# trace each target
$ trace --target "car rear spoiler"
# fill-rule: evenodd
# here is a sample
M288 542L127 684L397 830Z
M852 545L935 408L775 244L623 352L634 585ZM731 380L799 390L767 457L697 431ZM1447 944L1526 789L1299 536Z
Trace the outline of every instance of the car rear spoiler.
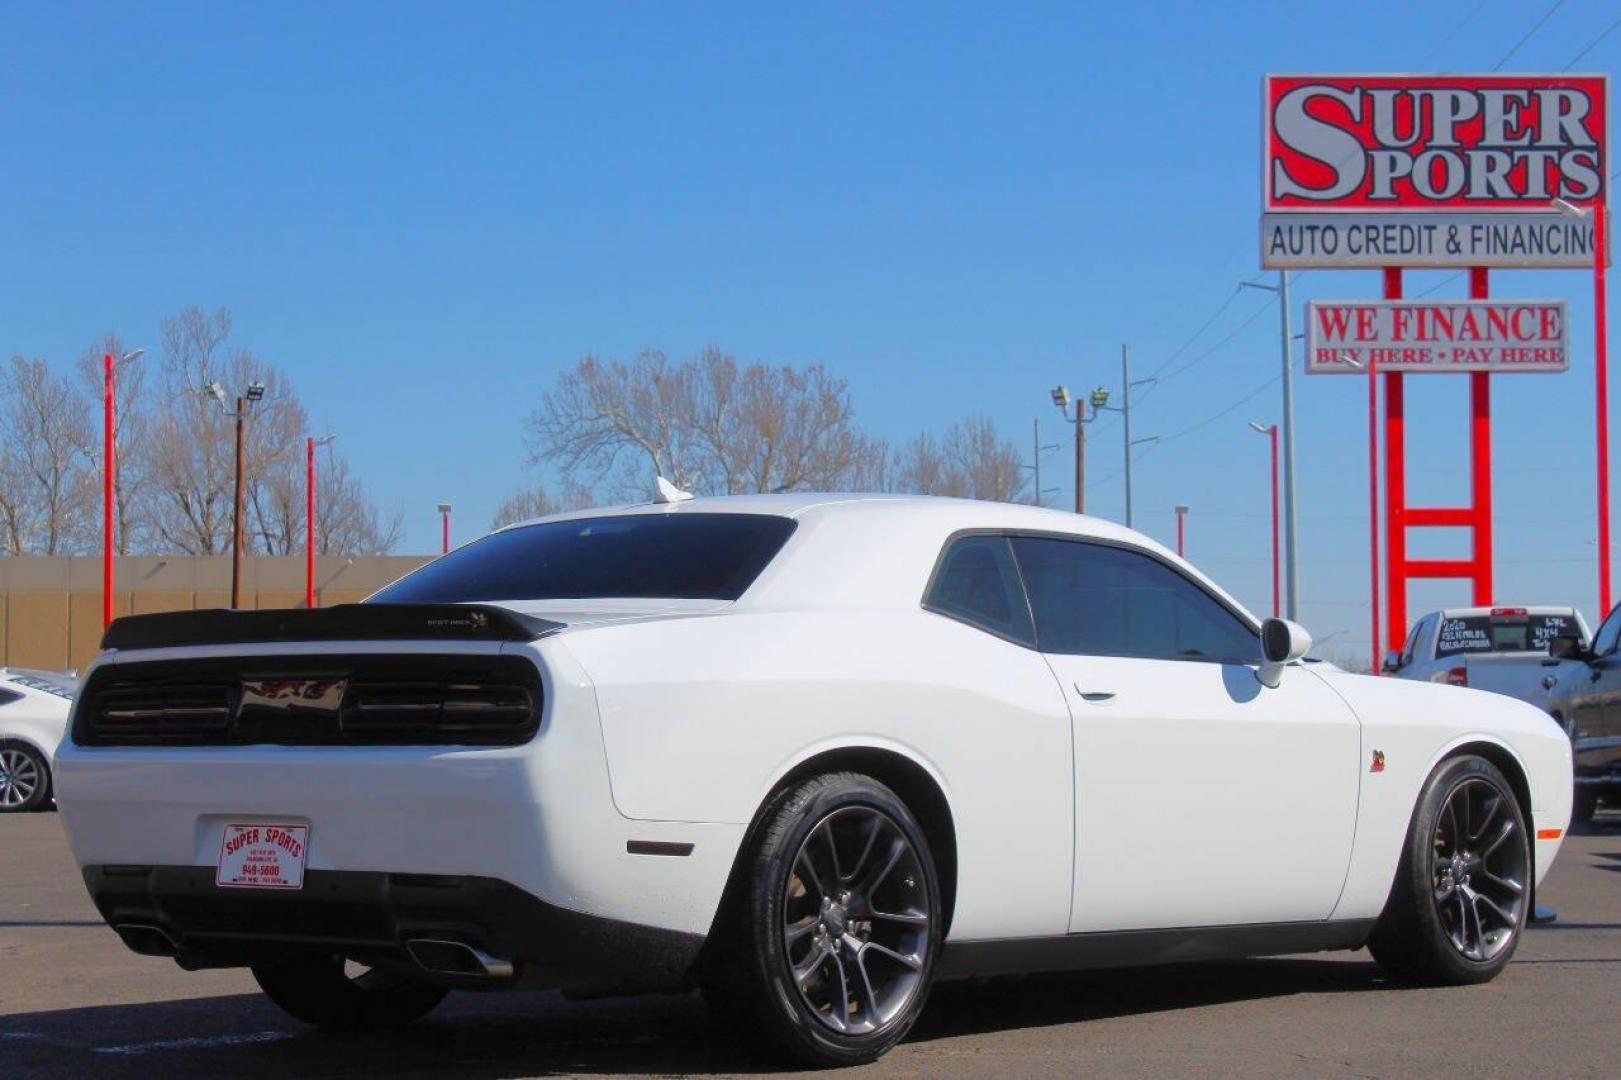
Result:
M218 644L344 640L412 640L531 641L562 628L563 624L488 604L404 604L372 603L337 605L329 608L246 610L212 609L126 616L112 621L100 642L103 649L135 649Z

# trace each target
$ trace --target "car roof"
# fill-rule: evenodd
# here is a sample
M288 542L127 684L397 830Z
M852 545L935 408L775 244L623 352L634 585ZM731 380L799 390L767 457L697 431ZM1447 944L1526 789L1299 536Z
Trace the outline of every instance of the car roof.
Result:
M1479 606L1441 609L1440 615L1444 618L1456 618L1489 616L1496 612L1510 611L1523 612L1528 615L1575 615L1576 608L1566 605L1532 605L1497 604L1488 606Z
M509 529L550 522L643 514L755 514L793 518L798 524L794 536L737 603L740 608L876 608L917 607L945 542L956 533L976 531L1023 531L1126 544L1147 550L1181 568L1253 622L1259 621L1219 585L1153 539L1111 521L1032 505L935 496L851 493L789 493L704 497L673 503L643 503L572 511L514 524Z

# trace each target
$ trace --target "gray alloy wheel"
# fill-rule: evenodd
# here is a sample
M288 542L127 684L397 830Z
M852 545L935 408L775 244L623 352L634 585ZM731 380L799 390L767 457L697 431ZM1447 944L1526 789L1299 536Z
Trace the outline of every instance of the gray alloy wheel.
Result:
M48 793L48 770L43 760L31 749L18 743L0 744L0 812L21 812L33 809L44 802Z
M834 809L811 829L801 844L786 879L782 909L784 957L804 1005L829 1029L843 1036L878 1034L896 1022L922 987L930 941L928 893L918 853L898 824L877 808L857 805Z
M1506 811L1512 796L1484 777L1461 778L1446 796L1436 824L1430 860L1433 904L1444 932L1462 957L1477 963L1491 961L1511 945L1522 923L1529 879L1528 846L1518 834L1517 816Z

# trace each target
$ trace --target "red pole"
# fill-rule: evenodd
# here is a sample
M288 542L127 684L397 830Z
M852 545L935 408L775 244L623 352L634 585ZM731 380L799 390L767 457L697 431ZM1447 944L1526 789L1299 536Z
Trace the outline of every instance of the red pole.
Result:
M1368 448L1369 462L1370 549L1371 588L1370 593L1371 632L1370 636L1371 672L1378 676L1382 670L1380 631L1380 570L1379 547L1378 390L1377 363L1370 352L1368 366L1369 432ZM1385 267L1383 273L1383 290L1385 299L1400 299L1402 291L1402 270L1398 267Z
M1607 320L1605 265L1607 210L1602 201L1594 201L1593 214L1596 412L1598 524L1598 565L1601 617L1610 610L1612 603L1611 579L1608 443Z
M1493 538L1490 401L1490 373L1482 371L1470 373L1471 475L1471 503L1473 523L1473 604L1485 606L1493 603ZM1487 299L1489 295L1489 270L1485 267L1471 267L1469 271L1469 291L1471 299Z
M450 547L450 513L448 507L442 511L442 554L448 554Z
M110 352L104 355L104 495L103 610L104 628L113 621L115 604L114 597L114 544L115 472L116 466L115 447L115 359Z
M315 559L316 539L315 438L309 435L306 446L307 455L306 466L306 587L305 600L307 609L313 609L316 603L315 588Z
M1269 427L1271 483L1272 535L1272 614L1274 618L1279 617L1281 609L1280 570L1280 542L1278 426L1274 424Z

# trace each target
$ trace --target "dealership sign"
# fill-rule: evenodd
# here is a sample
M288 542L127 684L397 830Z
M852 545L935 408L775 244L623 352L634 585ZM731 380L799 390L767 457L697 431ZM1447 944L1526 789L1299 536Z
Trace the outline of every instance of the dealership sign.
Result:
M1370 371L1433 372L1484 371L1507 372L1561 372L1568 368L1568 321L1565 301L1505 301L1479 300L1446 302L1414 301L1311 301L1307 307L1307 372L1365 374Z
M1266 79L1264 101L1262 258L1267 267L1422 266L1498 266L1551 267L1591 265L1591 225L1551 210L1554 198L1584 208L1604 199L1608 175L1606 75L1272 75Z

